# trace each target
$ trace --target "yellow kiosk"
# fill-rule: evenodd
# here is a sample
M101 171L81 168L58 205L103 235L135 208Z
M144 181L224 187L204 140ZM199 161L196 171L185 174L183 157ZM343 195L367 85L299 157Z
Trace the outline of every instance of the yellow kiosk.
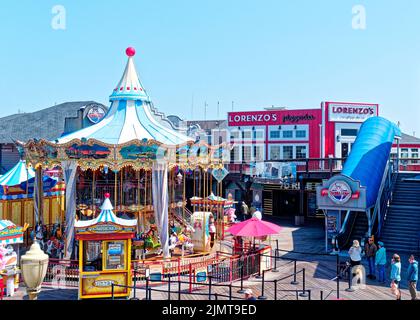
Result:
M112 284L130 286L132 281L131 276L131 240L135 235L137 223L136 219L130 220L118 218L113 212L113 208L109 198L110 194L105 194L105 200L102 206L100 215L95 219L84 221L79 220L75 222L75 237L79 242L79 299L94 298L110 298L112 295ZM130 294L130 290L124 287L114 286L114 297L128 297Z

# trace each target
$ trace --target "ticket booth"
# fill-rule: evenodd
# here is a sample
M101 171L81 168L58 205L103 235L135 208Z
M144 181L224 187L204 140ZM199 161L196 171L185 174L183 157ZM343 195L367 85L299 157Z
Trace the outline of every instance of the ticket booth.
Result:
M137 224L137 219L130 220L118 218L113 212L113 208L109 198L109 194L105 194L105 200L101 208L101 213L97 218L86 221L76 221L75 226L76 238L79 242L79 299L96 298L112 298L112 284L117 285L131 286L131 239L134 238ZM114 286L114 297L129 297L131 290L125 287Z

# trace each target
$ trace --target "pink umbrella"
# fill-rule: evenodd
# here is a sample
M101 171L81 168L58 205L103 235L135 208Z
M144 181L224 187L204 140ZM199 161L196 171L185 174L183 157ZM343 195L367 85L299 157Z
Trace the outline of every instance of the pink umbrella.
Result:
M250 237L261 237L274 234L278 234L282 228L275 224L268 222L260 220L255 217L247 220L240 223L236 224L228 229L227 231L233 235L237 236Z

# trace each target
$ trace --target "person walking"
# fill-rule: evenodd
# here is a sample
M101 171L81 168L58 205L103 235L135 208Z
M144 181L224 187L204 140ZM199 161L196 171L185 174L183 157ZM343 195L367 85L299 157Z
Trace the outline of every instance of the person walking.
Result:
M350 261L351 267L358 265L360 265L362 250L361 248L358 240L354 240L353 243L352 247L350 248L348 252L350 257Z
M386 248L384 247L384 243L380 241L378 241L378 250L376 251L375 258L375 265L377 269L378 275L378 281L381 283L385 283L385 277L386 257Z
M375 272L375 258L377 250L377 246L374 242L374 238L375 237L371 236L365 246L365 254L368 261L369 269L369 274L366 276L370 279L374 280L376 279Z
M210 243L210 247L213 248L215 241L216 228L215 225L215 220L213 215L210 215L209 220L209 225Z
M409 286L410 296L411 294L411 300L418 300L417 297L417 291L418 271L418 263L415 259L414 255L409 256L409 264L410 262L407 272L407 278Z
M247 220L249 216L249 210L248 206L244 200L242 204L242 209L243 221Z
M396 295L397 300L401 300L401 291L399 287L401 279L401 260L399 255L398 254L394 254L391 263L391 277L390 275L391 283L391 292Z

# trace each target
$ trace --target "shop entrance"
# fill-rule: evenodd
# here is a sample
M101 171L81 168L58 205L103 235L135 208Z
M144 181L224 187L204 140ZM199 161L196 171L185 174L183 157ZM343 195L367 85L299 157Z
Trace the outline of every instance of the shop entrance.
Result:
M342 142L341 145L341 157L343 158L347 158L349 155L352 148L354 144L354 142Z
M299 191L279 190L273 190L273 215L283 217L291 217L297 215L299 212Z

